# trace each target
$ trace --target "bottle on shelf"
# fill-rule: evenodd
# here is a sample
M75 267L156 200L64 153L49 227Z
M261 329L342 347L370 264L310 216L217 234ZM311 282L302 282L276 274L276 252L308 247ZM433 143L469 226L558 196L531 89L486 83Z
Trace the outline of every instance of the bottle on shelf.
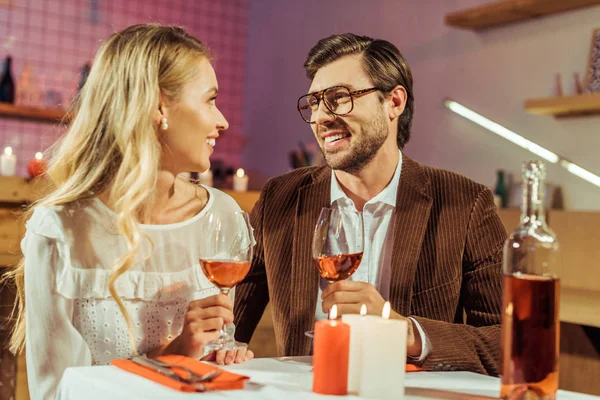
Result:
M63 108L63 95L62 97L63 83L62 75L63 74L59 73L54 76L53 83L51 79L46 81L47 85L46 84L47 90L43 93L44 99L44 106L48 108Z
M496 185L494 189L494 195L499 198L499 207L506 208L508 204L508 188L505 182L505 174L503 170L497 170L497 178Z
M523 164L523 197L520 224L509 236L504 245L503 274L502 366L501 395L502 399L534 399L555 400L558 387L559 334L559 279L557 274L559 259L559 243L554 232L546 224L544 209L544 193L545 166L541 161L530 161Z
M44 74L41 74L39 78L38 84L35 92L32 96L32 103L38 107L45 108L47 107L46 100L46 78Z
M34 67L29 63L25 63L25 65L18 81L16 89L16 97L15 102L19 105L31 107L39 107L39 89Z
M0 102L13 103L15 102L15 87L13 78L12 73L12 56L7 56L5 60L2 74L0 78Z
M18 82L16 94L16 104L26 106L30 104L31 78L31 67L29 63L26 63L24 68L20 75Z

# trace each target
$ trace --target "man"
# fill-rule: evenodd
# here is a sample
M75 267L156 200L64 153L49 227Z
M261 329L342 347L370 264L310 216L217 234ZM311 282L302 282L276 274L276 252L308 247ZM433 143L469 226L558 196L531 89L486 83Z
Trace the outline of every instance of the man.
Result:
M429 370L466 370L494 375L499 374L502 282L501 272L502 250L506 234L494 206L492 194L489 189L454 173L420 165L401 152L409 137L414 104L411 71L397 48L389 42L345 33L323 39L310 51L304 67L312 83L307 94L299 99L298 108L303 119L309 123L325 157L327 166L297 169L267 183L252 213L252 222L257 240L256 255L249 276L236 288L235 311L238 340L249 341L268 302L272 304L277 347L280 355L310 355L312 340L303 333L312 329L315 319L323 318L335 303L340 313L358 313L361 305L366 303L369 314L380 315L385 301L389 299L393 308L392 318L408 319L409 330L407 348L408 360ZM323 286L312 259L311 244L315 224L323 207L358 210L363 213L365 246L361 264L351 279Z

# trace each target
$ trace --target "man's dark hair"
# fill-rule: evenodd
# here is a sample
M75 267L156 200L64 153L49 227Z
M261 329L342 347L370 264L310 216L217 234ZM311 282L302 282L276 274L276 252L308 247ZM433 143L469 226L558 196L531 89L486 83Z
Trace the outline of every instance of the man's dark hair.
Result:
M365 71L375 86L385 93L390 92L394 87L401 85L406 89L407 95L406 105L403 113L398 119L397 145L402 150L409 139L414 109L413 84L413 78L409 67L399 50L391 43L385 40L374 39L366 36L360 36L350 33L333 35L321 40L310 50L304 65L308 78L312 80L319 69L342 57L357 54L361 55Z

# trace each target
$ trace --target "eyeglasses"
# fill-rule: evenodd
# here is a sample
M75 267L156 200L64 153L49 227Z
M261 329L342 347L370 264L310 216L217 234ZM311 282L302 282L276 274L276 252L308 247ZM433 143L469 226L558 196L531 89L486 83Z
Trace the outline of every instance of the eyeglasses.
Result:
M320 91L304 95L299 98L297 106L300 114L303 120L308 123L315 123L315 116L320 104L321 100L324 99L324 103L326 107L332 114L340 116L347 115L353 110L354 104L353 99L381 89L375 87L353 91L349 88L344 86L334 86Z

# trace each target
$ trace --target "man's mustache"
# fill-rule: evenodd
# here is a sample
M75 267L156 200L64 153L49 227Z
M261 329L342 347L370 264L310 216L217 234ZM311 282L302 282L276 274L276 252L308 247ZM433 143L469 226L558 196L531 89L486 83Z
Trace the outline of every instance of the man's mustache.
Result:
M342 121L335 121L331 122L326 125L321 125L322 129L319 132L319 134L327 134L328 132L335 131L342 131L351 134L351 133L347 125L347 124Z

